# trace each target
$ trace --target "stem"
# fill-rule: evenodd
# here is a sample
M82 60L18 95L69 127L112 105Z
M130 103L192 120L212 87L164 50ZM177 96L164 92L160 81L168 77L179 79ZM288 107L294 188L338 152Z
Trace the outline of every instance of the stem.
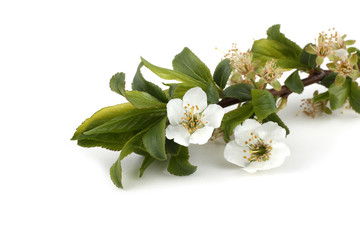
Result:
M317 83L323 79L326 76L332 72L328 70L322 70L321 68L319 72L310 73L309 77L308 77L302 80L303 84L305 87L312 84ZM273 96L278 97L283 97L287 98L292 92L287 86L283 85L281 89L282 90L277 91L274 89L269 90L269 91ZM241 102L238 99L234 98L223 98L218 104L222 107L224 108Z

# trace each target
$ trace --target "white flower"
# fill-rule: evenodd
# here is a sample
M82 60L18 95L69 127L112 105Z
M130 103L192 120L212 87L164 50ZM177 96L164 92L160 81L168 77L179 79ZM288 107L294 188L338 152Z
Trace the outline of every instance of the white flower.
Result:
M286 157L290 155L290 149L282 142L285 138L286 134L285 130L277 124L273 122L268 122L262 125L254 119L247 119L242 125L238 125L234 130L235 140L228 143L225 148L224 155L225 159L230 162L239 166L243 167L243 170L252 173L258 170L266 170L280 166L284 161Z
M167 114L170 124L166 129L166 137L169 139L173 139L177 143L184 146L189 146L190 143L195 144L205 144L211 137L214 129L220 127L221 121L224 115L224 110L221 106L214 104L207 105L207 97L205 92L198 86L187 91L182 99L172 99L167 104Z

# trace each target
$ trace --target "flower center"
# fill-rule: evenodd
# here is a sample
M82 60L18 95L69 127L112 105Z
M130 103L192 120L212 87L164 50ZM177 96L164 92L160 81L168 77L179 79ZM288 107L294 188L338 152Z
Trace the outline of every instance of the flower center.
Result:
M263 140L253 133L251 133L251 138L249 138L249 141L244 141L247 146L249 150L250 156L248 157L243 157L246 158L250 162L256 161L259 162L266 161L270 159L271 152L272 148L269 144L266 144ZM272 140L270 140L270 143L272 143ZM243 151L246 152L246 150Z
M346 61L342 61L339 63L337 63L337 67L336 72L337 72L342 75L346 76L350 75L351 71L352 73L353 68L350 64L349 60L347 59Z
M190 104L189 104L183 108L185 109L184 117L180 118L182 119L181 125L186 129L187 129L190 134L194 133L196 130L205 126L201 118L205 116L204 114L197 112L199 109L198 105L192 106L190 108ZM197 111L194 110L196 109Z

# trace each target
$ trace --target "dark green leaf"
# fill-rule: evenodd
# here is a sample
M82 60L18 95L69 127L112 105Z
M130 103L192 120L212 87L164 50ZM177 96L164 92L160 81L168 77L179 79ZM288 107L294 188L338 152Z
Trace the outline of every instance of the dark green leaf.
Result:
M223 93L222 96L224 98L236 98L240 100L241 101L247 101L251 100L251 89L253 89L253 86L249 84L244 83L240 83L240 84L233 85L226 88Z
M166 108L149 108L147 109L133 109L118 117L116 117L101 125L94 128L89 131L84 132L85 135L104 133L117 133L133 131L139 130L143 129L147 127L151 124L163 118L166 114Z
M129 139L123 147L119 157L121 160L125 157L133 152L135 152L139 153L138 150L141 150L141 154L143 155L144 154L144 150L141 149L143 148L143 144L142 139L144 135L154 124L153 124L139 132L135 135Z
M205 91L205 92L207 95L207 99L208 103L217 103L219 100L219 94L215 85L213 82L209 82Z
M232 70L229 59L224 59L218 64L213 75L213 78L216 84L222 89L224 89L230 76Z
M156 159L152 157L149 155L145 155L144 159L140 168L140 173L139 177L142 177L145 171Z
M176 143L172 140L166 139L165 148L167 153L171 155L178 155L180 151L181 147L182 146Z
M316 67L316 59L317 55L308 53L309 52L305 51L306 47L310 46L308 45L313 45L310 43L305 46L300 55L300 62L305 65L306 65L311 69L317 68Z
M225 114L222 121L221 128L224 132L224 137L225 141L229 141L230 140L230 136L235 127L242 123L244 121L252 116L254 111L253 112L253 107L250 103L246 103L240 107Z
M184 176L189 175L195 172L197 168L197 167L190 164L188 160L189 158L188 148L182 146L180 151L178 155L172 155L169 161L169 164L167 169L169 173L170 173L177 176Z
M175 57L172 63L174 71L180 72L195 79L204 84L207 85L207 83L212 82L212 77L209 69L189 48L185 47L182 52L175 56Z
M114 118L122 115L134 109L134 106L129 103L123 103L125 104L120 104L103 108L95 113L89 118L87 119L78 127L71 140L76 140L83 133L94 128L103 124Z
M165 93L163 92L161 88L154 84L145 80L141 72L141 68L144 64L141 62L138 67L137 71L134 77L132 84L132 89L138 91L146 92L150 94L152 96L156 98L162 102L167 103L168 100Z
M338 108L342 107L345 103L347 98L348 98L350 91L350 85L351 79L346 79L346 81L340 86L335 86L335 84L332 84L329 89L329 94L330 106L332 110L338 109Z
M333 84L337 76L337 73L333 72L327 75L321 80L320 84L328 88Z
M110 80L110 86L111 90L123 96L125 96L125 75L122 71L121 73L116 73L115 76L114 74Z
M277 123L278 125L286 130L286 134L287 136L290 132L289 128L288 128L276 113L273 113L269 115L261 122L264 123L271 121Z
M148 93L147 92L137 91L127 91L125 92L127 100L137 108L146 108L161 107L165 107L165 103L159 100Z
M304 88L303 82L301 80L299 75L298 70L296 70L285 80L285 84L292 92L299 93L299 94L303 92Z
M163 79L170 80L177 80L192 86L199 86L203 88L207 87L206 86L206 82L205 84L204 82L177 71L164 68L156 66L152 64L145 60L146 59L141 58L145 66L150 70L161 78Z
M360 113L360 89L356 83L357 82L351 81L350 86L349 102L352 109L358 113Z
M122 181L122 173L121 162L120 157L112 166L110 169L110 175L111 179L115 185L119 188L123 188Z
M146 150L151 156L157 159L162 160L166 160L167 156L165 150L165 134L166 118L165 116L162 120L157 123L151 128L149 130L143 137L143 143Z
M270 92L266 90L252 89L251 92L252 98L252 102L254 109L255 114L259 120L260 121L261 121L269 115L277 110L274 97L273 96Z

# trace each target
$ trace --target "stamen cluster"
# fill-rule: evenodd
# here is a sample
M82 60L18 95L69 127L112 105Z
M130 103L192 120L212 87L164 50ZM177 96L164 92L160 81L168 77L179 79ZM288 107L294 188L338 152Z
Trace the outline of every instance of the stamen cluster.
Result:
M188 105L184 107L185 110L184 117L180 118L183 120L181 123L182 126L191 134L197 130L205 126L202 120L201 119L202 115L204 117L205 115L200 113L196 113L195 111L195 107L198 112L199 108L198 105L192 106L191 107L189 103Z
M251 133L251 138L249 138L249 141L244 141L247 146L249 150L248 151L250 154L250 157L244 156L245 159L246 157L249 162L257 161L258 162L266 161L270 159L271 152L272 148L269 144L267 144L260 138L256 135L254 137L254 133ZM244 149L244 153L248 152L245 150ZM270 143L272 143L272 140L270 140Z

